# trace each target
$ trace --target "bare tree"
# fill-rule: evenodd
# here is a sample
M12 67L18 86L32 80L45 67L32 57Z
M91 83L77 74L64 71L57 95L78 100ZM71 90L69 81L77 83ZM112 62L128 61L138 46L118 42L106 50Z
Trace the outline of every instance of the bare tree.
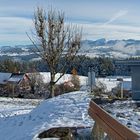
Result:
M54 97L54 91L55 85L61 77L65 74L67 70L69 65L71 65L80 48L82 34L82 30L79 27L71 25L65 25L64 20L64 14L63 12L52 10L54 9L49 10L47 16L45 10L42 8L38 7L34 14L34 19L35 35L34 33L32 37L28 36L36 48L37 51L41 58L46 61L50 71L50 78L51 76L50 85L50 97ZM60 61L62 57L63 57L65 61L64 63L60 65ZM56 78L56 73L60 73L60 76Z
M30 84L32 94L36 93L35 92L35 88L38 88L36 87L40 88L43 84L43 79L42 75L38 72L32 72L34 73L30 73L28 74L29 80L29 86Z

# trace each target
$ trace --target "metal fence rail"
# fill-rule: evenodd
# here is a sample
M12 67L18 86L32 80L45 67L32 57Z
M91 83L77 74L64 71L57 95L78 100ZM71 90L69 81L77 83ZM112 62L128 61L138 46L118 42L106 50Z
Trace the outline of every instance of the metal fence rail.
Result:
M88 114L89 112L89 114L95 121L96 127L95 125L93 130L96 132L92 132L97 134L96 139L100 140L101 139L104 137L104 132L108 134L109 139L114 140L138 140L140 137L140 135L135 132L131 130L127 127L125 126L115 119L108 113L104 110L98 105L93 101L91 100L89 107ZM102 132L100 133L99 132L99 131ZM98 132L98 134L96 133ZM100 134L100 135L99 137L99 134Z

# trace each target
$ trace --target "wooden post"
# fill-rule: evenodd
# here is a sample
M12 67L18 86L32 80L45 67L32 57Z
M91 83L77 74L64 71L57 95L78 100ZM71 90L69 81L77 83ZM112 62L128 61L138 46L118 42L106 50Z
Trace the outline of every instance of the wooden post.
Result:
M14 91L15 85L13 83L12 88L12 95L14 99Z
M121 81L121 99L123 99L123 81Z
M99 140L103 140L104 138L104 132L102 128L99 124L98 122L97 124L96 120L92 130L92 135L94 139Z
M88 79L88 85L90 88L90 93L93 93L93 90L95 86L95 72L93 70L93 66L89 66Z

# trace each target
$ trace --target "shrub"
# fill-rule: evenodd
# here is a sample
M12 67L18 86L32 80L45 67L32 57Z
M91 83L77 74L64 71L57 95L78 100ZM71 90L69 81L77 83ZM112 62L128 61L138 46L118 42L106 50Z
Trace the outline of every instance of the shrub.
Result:
M106 93L106 85L99 81L98 81L96 85L93 90L93 93L90 93L95 96L100 96L98 97L103 96L101 95Z
M72 85L73 83L74 89L75 90L79 90L80 88L80 80L78 75L72 75L71 80Z

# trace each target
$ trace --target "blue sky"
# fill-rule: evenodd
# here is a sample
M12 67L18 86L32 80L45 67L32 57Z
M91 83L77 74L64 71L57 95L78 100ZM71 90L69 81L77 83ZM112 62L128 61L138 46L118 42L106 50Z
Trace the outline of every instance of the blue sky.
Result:
M83 39L90 39L95 40L101 38L106 38L107 40L112 39L140 39L140 0L68 0L13 0L0 0L0 46L5 45L10 45L27 44L31 44L25 32L30 32L33 26L32 22L34 10L37 6L43 6L46 10L51 6L57 9L61 10L65 12L66 21L83 27Z

